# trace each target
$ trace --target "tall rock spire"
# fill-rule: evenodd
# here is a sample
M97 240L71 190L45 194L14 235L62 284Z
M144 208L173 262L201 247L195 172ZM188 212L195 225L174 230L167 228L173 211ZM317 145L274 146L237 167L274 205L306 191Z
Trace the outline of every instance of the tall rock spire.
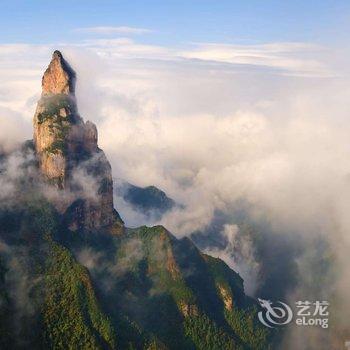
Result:
M76 74L70 66L65 60L62 55L61 52L56 50L53 54L52 59L48 67L43 76L42 81L42 95L59 94L63 94L70 95L75 93L75 86Z
M34 119L34 142L42 173L54 184L61 188L65 187L69 176L68 171L73 154L69 154L77 145L81 144L84 136L84 124L77 111L74 92L75 86L75 73L65 60L59 51L55 51L51 61L42 78L42 94L38 104Z
M54 51L51 61L42 78L42 94L37 106L33 121L34 129L34 144L40 170L47 182L63 191L74 193L76 200L70 204L69 208L65 208L68 223L72 229L95 229L112 225L116 218L116 213L113 207L113 187L111 167L102 150L98 148L97 142L98 138L96 126L89 121L85 123L78 113L75 96L75 86L76 74L59 51Z

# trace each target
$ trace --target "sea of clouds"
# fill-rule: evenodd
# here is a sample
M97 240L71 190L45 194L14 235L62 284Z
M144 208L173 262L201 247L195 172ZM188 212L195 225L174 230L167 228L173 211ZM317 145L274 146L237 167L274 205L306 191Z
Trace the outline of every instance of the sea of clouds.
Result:
M161 223L179 238L207 228L219 210L228 217L243 200L248 215L254 223L266 222L274 237L287 236L298 243L298 254L293 255L300 283L287 294L291 301L298 297L306 297L312 289L313 262L320 252L311 250L319 240L326 242L336 268L334 283L324 286L324 297L335 296L345 315L350 313L348 291L350 287L350 155L350 88L345 49L331 48L302 43L272 43L260 45L191 44L181 48L173 48L140 44L128 38L86 40L76 45L63 44L46 47L38 45L0 45L0 73L3 81L0 97L0 141L3 149L9 150L25 139L31 138L31 121L40 92L40 79L54 49L60 49L78 74L77 97L79 110L83 118L95 122L99 132L99 144L111 162L114 176L139 186L156 185L181 205L169 212L158 222L146 222L150 224ZM247 291L253 295L259 290L259 262L255 258L254 242L242 240L233 219L227 221L219 234L227 240L225 248L208 247L207 252L222 258L245 278ZM116 196L114 204L129 227L144 224L146 218ZM242 246L239 260L233 253L236 244ZM345 317L340 317L342 326L348 327Z

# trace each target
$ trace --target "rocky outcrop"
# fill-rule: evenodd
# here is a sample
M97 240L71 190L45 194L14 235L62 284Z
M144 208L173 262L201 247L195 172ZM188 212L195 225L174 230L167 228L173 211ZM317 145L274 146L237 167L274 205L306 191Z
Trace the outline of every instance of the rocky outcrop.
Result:
M233 304L232 293L228 290L229 289L221 284L218 284L217 287L223 302L226 309L230 311L231 309L232 311Z
M184 317L198 316L199 313L198 308L196 305L186 304L186 303L181 301L181 302L178 303L178 306L180 311Z
M75 93L75 85L76 75L74 71L64 59L62 55L59 51L55 51L53 54L52 60L50 64L44 74L42 80L42 95L63 94L69 95Z
M75 199L64 208L69 227L73 229L87 229L92 230L112 226L115 222L117 216L113 207L113 185L111 167L102 150L98 148L98 138L96 126L91 122L84 122L78 113L75 95L76 74L59 51L55 51L42 79L42 92L34 118L34 144L40 170L44 178L51 184L62 191L70 193L70 198ZM62 212L62 202L60 208Z

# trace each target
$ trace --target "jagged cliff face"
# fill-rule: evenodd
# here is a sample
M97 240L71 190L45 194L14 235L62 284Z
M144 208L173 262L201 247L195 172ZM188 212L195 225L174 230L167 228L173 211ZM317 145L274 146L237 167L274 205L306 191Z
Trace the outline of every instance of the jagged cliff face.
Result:
M62 55L59 51L55 51L51 62L44 74L42 81L42 94L44 95L59 94L74 95L75 91L75 86L76 74L69 65L64 59Z
M75 88L76 74L63 57L59 51L55 51L49 65L42 78L42 94L38 103L34 119L34 143L40 170L46 180L54 186L64 191L72 191L80 196L67 209L66 216L72 229L86 228L95 229L112 225L115 220L115 212L113 208L113 185L110 165L103 152L98 147L98 138L96 126L89 121L85 123L78 113L75 95ZM81 177L87 177L95 189L95 195L85 198Z

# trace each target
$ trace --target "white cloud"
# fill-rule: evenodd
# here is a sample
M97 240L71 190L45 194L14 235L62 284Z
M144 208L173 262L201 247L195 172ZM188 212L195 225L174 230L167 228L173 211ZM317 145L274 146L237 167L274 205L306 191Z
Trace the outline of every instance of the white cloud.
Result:
M95 34L107 35L120 34L126 34L133 35L146 34L154 31L152 30L144 28L143 28L124 26L98 26L94 27L90 27L80 28L75 29L75 31L84 33Z
M179 55L186 58L217 62L231 64L257 66L282 70L286 74L317 76L328 76L333 74L327 66L316 58L304 57L309 53L318 53L326 49L312 44L300 43L278 43L259 45L233 45L214 43L200 43L186 51L181 52Z
M127 59L136 58L145 58L154 60L165 59L170 59L174 60L176 57L174 50L170 48L155 45L143 44L138 43L131 39L127 38L104 38L100 39L90 40L85 40L81 45L85 47L96 52L101 56L115 58L129 58Z
M205 253L218 258L226 262L228 266L240 274L244 281L245 292L253 296L257 286L257 279L260 269L259 263L256 261L253 242L250 237L241 233L238 226L226 224L223 229L219 234L227 239L227 246L223 249L214 248L210 247L205 250Z
M306 44L288 43L276 43L260 45L193 44L184 49L144 44L126 38L112 39L103 38L74 45L58 45L78 73L77 95L80 113L84 119L96 122L99 132L99 144L106 152L112 164L114 176L142 186L153 184L166 191L168 195L187 207L172 210L161 222L176 235L182 236L209 224L217 208L229 215L237 200L242 199L250 204L251 215L257 218L264 216L278 233L293 232L298 237L325 234L338 254L340 278L337 284L339 294L345 298L342 307L350 309L345 299L348 293L349 250L350 168L349 118L350 82L344 71L348 71L347 66L338 65L337 51ZM20 127L31 120L40 88L41 75L47 64L53 47L1 46L0 73L3 79L0 96L1 124L0 140L7 142L21 138L23 132L30 137L31 131ZM118 198L115 206L135 225L144 218L135 214Z

